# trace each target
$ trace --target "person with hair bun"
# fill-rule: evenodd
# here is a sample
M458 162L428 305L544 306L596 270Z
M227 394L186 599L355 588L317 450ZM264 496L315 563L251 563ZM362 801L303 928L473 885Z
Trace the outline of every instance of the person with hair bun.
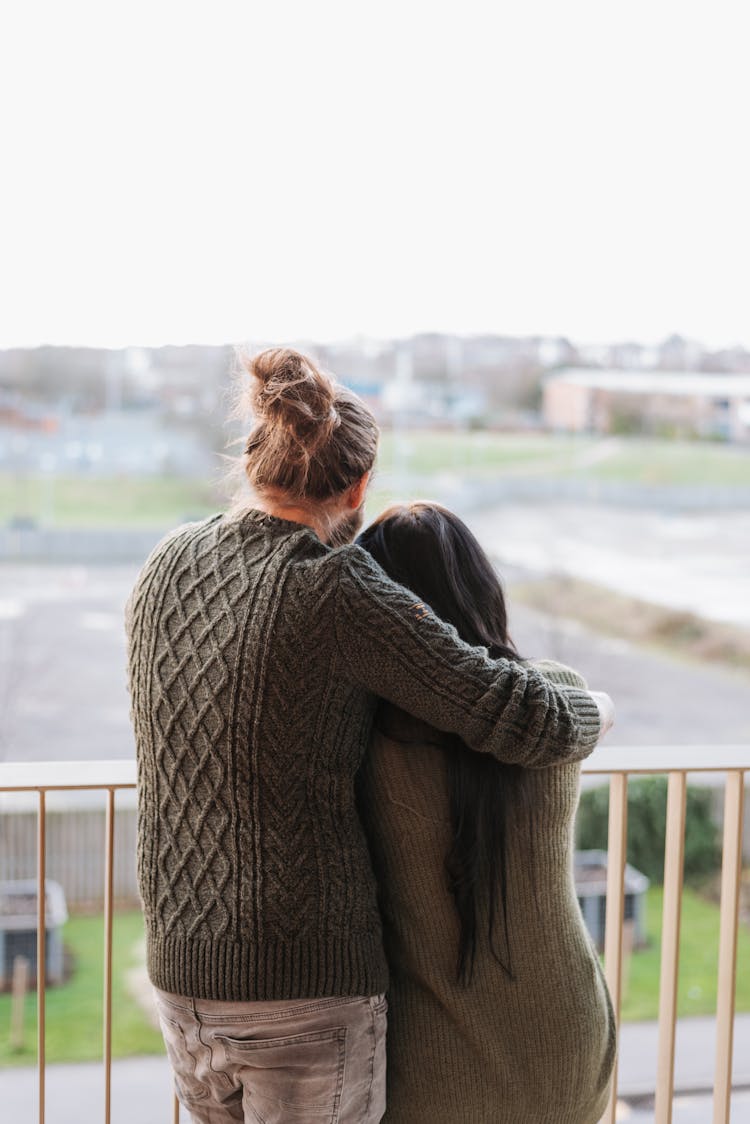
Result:
M585 758L612 719L608 697L550 683L539 671L468 645L414 594L394 581L352 540L361 525L366 490L377 452L378 428L366 404L298 351L276 347L245 362L255 419L242 458L254 500L175 531L155 548L137 579L127 610L129 680L138 765L138 877L146 924L147 965L179 1097L196 1124L236 1121L375 1124L385 1112L386 965L373 869L355 801L355 777L369 744L378 697L385 699L478 752L506 762L539 768Z

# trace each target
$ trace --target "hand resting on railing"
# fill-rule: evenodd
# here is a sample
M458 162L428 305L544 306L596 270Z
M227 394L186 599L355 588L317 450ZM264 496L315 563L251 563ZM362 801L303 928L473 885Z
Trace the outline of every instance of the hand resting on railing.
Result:
M601 726L600 740L613 726L615 714L614 704L611 698L607 693L603 692L592 691L590 693L598 708L600 716Z

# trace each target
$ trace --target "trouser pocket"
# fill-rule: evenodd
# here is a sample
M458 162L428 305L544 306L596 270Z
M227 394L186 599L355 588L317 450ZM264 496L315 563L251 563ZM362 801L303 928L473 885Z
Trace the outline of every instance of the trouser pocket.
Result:
M239 1068L247 1105L262 1124L281 1124L286 1121L314 1121L318 1124L335 1124L338 1120L346 1050L346 1026L337 1026L307 1033L269 1038L238 1038L216 1033L214 1040L224 1049L227 1066Z

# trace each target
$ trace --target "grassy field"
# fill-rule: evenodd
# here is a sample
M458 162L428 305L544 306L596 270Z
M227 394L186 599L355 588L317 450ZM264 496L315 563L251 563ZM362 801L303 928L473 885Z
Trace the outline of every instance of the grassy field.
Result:
M750 486L750 450L708 443L654 440L476 432L419 431L383 434L376 476L368 507L371 513L389 501L396 476L400 498L413 487L416 493L439 492L443 474L470 480L523 476L612 481L650 486L689 485ZM0 525L17 516L59 526L169 526L189 518L199 518L226 505L222 486L211 481L176 478L121 478L16 476L0 472Z
M579 479L599 479L647 485L750 485L750 449L713 443L631 438L597 438L589 436L471 432L440 433L417 431L400 435L385 433L381 442L379 470L385 474L398 470L418 476L450 471L483 478L492 475L564 476Z
M719 920L719 908L689 890L684 890L680 943L680 964L678 990L678 1017L713 1013L716 1008ZM658 1014L661 926L663 892L660 887L651 887L647 895L647 926L649 947L632 955L624 992L623 1018L627 1020L655 1019ZM750 1011L750 932L746 926L741 926L739 936L737 962L736 1009L743 1012Z
M102 1045L103 930L101 916L91 917L79 916L70 919L63 929L65 945L74 957L75 971L64 986L48 988L46 1007L46 1035L47 1057L50 1062L94 1060L101 1057ZM127 987L127 975L137 960L137 949L143 933L141 913L137 911L116 913L113 944L113 1056L126 1056L164 1052L160 1033L150 1025ZM8 995L0 995L0 1066L34 1063L36 1059L36 992L28 994L26 1002L24 1047L21 1052L11 1052L9 1042L11 1000Z
M49 1062L94 1060L101 1056L102 1024L101 1012L103 968L102 917L74 917L64 928L65 943L75 960L75 972L63 987L49 988L47 995L47 1054ZM685 1016L711 1013L715 1011L719 920L719 908L691 891L684 892L681 936L678 1015ZM142 937L142 919L136 910L116 914L114 933L113 983L113 1053L115 1057L163 1052L161 1035L150 1024L128 989L126 977L138 959L138 947ZM634 954L629 964L624 995L623 1018L631 1021L657 1018L660 958L662 890L656 886L647 892L647 924L649 947ZM10 996L0 996L0 1066L35 1063L36 1055L36 996L27 996L24 1049L13 1053L9 1048ZM750 1011L750 931L743 926L738 942L737 1011Z
M644 440L640 439L619 440L608 443L610 452L584 469L574 471L595 478L654 486L671 485L750 486L750 449L702 442ZM608 447L602 444L602 452Z
M542 475L573 470L578 459L593 447L595 439L588 437L568 437L539 434L504 434L479 431L433 431L418 430L402 433L384 432L381 439L377 470L383 474L401 470L417 476L432 475L447 471L485 478L491 475Z
M90 527L152 526L167 527L189 518L200 518L219 508L221 500L204 481L168 477L151 479L135 478L58 477L54 478L31 477L20 481L8 474L0 474L0 524L17 517L32 519L43 525Z

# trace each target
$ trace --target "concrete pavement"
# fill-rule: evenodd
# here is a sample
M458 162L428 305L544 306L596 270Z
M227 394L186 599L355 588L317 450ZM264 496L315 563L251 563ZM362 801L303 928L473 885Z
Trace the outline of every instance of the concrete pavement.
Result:
M715 1061L715 1019L711 1016L699 1016L677 1020L675 1058L675 1090L687 1094L712 1089ZM636 1098L653 1093L656 1082L658 1027L656 1022L626 1022L621 1026L618 1074L618 1089L624 1098ZM735 1017L733 1059L733 1086L750 1089L750 1014L739 1014Z
M140 1057L114 1061L112 1068L112 1124L173 1124L172 1105L173 1099L170 1070L165 1057ZM104 1124L104 1080L103 1065L95 1063L48 1065L46 1080L46 1124ZM31 1067L14 1069L0 1069L0 1120L5 1124L36 1124L38 1117L37 1071ZM188 1115L183 1110L181 1120L186 1124Z

